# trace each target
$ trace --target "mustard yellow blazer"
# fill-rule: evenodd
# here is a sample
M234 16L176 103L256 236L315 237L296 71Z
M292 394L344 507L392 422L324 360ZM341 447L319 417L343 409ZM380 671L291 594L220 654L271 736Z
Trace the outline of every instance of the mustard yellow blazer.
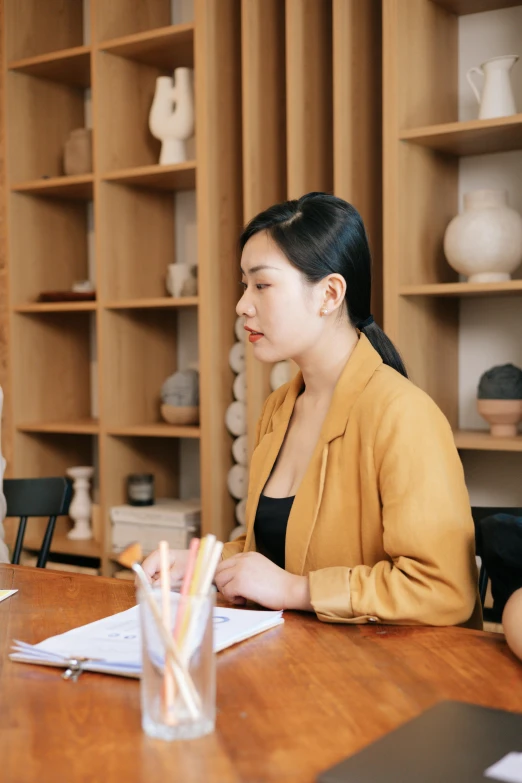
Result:
M464 624L481 628L481 612L478 600L473 523L462 467L448 422L429 396L384 363L363 333L336 386L315 452L293 503L287 526L285 568L291 573L309 576L311 603L320 620L334 622L373 622L439 625ZM267 399L258 425L257 444L252 456L246 512L247 535L225 545L224 558L243 551L255 551L254 523L259 498L278 456L303 380L301 372L289 383L278 389Z

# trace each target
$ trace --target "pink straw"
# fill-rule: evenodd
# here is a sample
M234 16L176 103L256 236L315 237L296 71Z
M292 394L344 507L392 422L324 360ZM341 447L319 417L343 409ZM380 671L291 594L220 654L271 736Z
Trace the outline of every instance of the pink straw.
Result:
M197 538L193 538L190 543L187 565L180 592L180 598L173 635L177 641L183 622L183 617L186 610L185 602L181 601L181 597L186 596L189 594L190 587L200 544L200 540Z

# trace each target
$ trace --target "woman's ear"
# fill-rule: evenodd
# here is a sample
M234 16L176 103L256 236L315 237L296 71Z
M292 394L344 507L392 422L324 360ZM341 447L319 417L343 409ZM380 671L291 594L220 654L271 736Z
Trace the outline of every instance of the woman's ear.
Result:
M343 304L346 293L346 282L343 276L338 274L331 274L322 281L324 288L324 300L323 305L330 313L337 309Z

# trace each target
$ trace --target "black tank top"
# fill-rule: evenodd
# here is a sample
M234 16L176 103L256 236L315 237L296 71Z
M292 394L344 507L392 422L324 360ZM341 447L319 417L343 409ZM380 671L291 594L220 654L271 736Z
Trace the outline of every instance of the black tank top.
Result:
M281 568L285 569L285 547L287 523L295 496L283 498L273 498L260 494L254 525L254 529L257 551L264 555Z

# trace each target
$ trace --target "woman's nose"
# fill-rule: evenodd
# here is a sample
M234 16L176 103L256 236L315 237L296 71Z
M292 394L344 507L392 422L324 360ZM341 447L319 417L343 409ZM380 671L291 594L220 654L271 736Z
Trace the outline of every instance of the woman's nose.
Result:
M248 291L249 290L245 289L244 293L238 302L236 308L236 312L238 316L246 316L251 317L255 314L255 310L252 304L249 300Z

